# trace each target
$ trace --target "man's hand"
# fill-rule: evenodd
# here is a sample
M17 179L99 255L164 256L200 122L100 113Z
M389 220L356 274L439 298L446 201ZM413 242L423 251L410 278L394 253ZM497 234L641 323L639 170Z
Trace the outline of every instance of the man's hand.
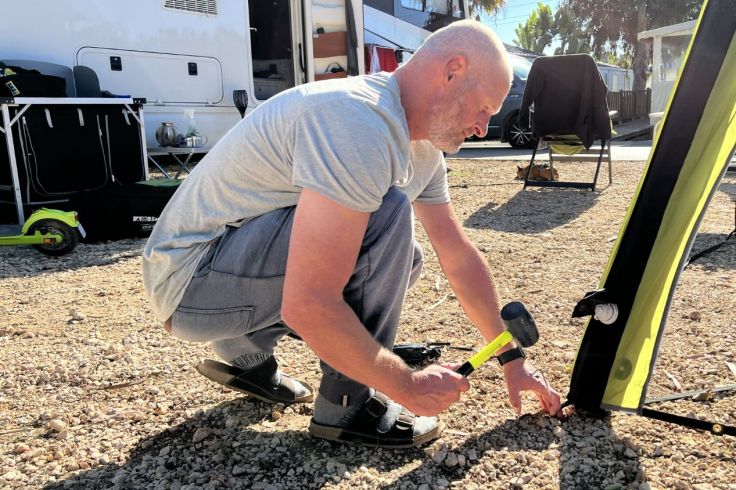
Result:
M400 394L393 394L394 399L411 411L420 416L435 416L460 399L461 393L469 390L469 383L465 378L453 370L453 365L442 365L432 364L421 370L412 373L409 386Z
M521 414L522 402L520 395L522 391L533 391L540 403L543 410L551 415L559 415L561 403L560 400L560 394L546 382L540 371L536 371L536 369L523 359L520 359L509 362L503 366L505 379L510 403L512 407L517 414Z

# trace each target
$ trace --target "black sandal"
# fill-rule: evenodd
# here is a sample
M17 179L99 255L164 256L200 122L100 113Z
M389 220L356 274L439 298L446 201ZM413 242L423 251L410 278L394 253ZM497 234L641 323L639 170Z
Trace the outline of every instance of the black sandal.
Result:
M299 379L298 383L304 386L309 392L304 396L296 396L298 390L297 380L280 372L277 378L273 374L277 372L277 364L275 359L271 357L261 365L251 370L247 371L235 366L227 364L211 359L206 359L195 366L198 372L209 379L234 390L268 403L303 403L313 401L313 388Z
M309 427L309 433L315 437L348 444L372 447L391 448L395 449L417 447L437 438L444 428L444 424L438 420L436 425L430 430L422 434L414 435L414 424L416 417L413 413L403 408L392 427L386 432L378 432L378 421L387 411L389 398L382 394L377 392L367 400L356 415L346 427L329 426L320 424L312 420Z

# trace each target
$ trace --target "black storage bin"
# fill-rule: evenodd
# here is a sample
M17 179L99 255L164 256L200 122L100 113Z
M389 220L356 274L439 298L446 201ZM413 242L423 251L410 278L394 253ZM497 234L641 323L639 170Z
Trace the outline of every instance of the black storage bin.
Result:
M0 77L0 97L66 97L66 80L60 77L48 75L44 75L37 72L28 71L25 73L19 73ZM18 70L18 67L10 67Z
M181 181L177 180L153 180L149 181L110 187L94 191L80 192L72 197L68 207L78 212L80 221L87 233L85 241L90 242L149 236L158 218Z

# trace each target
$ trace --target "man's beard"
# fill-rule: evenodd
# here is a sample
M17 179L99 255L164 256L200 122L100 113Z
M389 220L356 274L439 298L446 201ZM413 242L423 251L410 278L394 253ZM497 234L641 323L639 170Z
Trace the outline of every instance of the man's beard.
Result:
M463 118L462 115L465 95L458 96L455 95L436 102L429 111L429 141L439 150L452 154L458 152L464 141L464 131L462 127Z

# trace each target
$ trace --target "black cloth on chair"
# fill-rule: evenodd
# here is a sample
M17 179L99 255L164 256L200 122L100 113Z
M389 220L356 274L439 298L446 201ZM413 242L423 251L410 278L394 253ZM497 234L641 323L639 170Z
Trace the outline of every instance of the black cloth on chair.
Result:
M587 150L596 139L611 140L611 126L606 98L607 88L592 57L586 54L574 55L548 56L536 58L529 72L520 112L519 122L522 127L529 127L529 109L534 104L532 123L532 131L540 137L552 134L576 134Z

